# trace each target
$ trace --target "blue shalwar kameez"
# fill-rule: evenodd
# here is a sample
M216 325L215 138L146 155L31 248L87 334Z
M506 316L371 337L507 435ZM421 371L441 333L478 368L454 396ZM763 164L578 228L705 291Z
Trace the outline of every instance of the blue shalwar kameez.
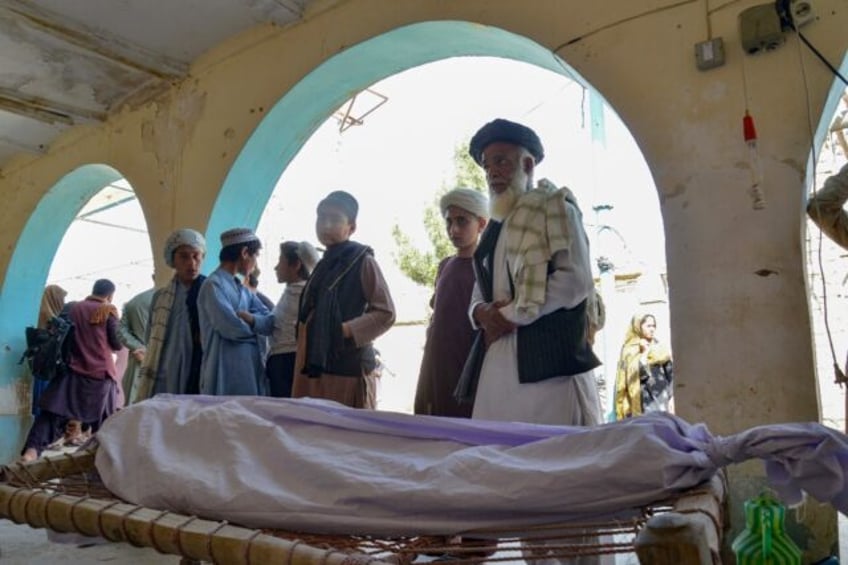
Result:
M234 275L219 267L207 278L200 290L198 300L199 321L202 341L203 359L201 366L200 389L201 394L218 395L264 395L266 390L263 366L258 337L270 335L273 331L274 316L257 296L250 292ZM253 328L236 315L238 311L249 311L255 316Z

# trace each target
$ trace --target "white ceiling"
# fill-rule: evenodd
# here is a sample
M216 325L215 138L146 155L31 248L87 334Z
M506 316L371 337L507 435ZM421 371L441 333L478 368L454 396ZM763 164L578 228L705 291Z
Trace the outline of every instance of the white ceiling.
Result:
M192 61L211 48L236 34L264 22L285 26L301 20L309 0L0 0L0 171L17 152L41 154L60 133L74 125L102 121L128 101L141 102L184 77Z

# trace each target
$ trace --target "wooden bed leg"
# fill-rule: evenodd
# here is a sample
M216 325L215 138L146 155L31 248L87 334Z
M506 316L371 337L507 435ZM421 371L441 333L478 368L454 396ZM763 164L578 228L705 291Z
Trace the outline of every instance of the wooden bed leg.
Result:
M708 543L704 524L690 515L673 512L668 512L651 517L644 528L638 534L634 544L640 565L673 565L677 564L698 565L712 565L713 561Z

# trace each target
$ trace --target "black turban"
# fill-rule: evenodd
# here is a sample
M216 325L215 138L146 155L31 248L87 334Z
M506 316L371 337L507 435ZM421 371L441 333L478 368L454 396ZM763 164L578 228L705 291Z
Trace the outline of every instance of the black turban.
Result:
M355 222L358 212L358 202L351 194L345 191L338 190L332 192L319 202L318 209L320 209L322 205L332 204L342 209L350 222Z
M537 164L544 158L544 150L538 135L531 129L521 124L502 119L495 119L482 127L473 137L470 142L469 153L478 165L482 165L482 154L486 147L495 142L504 142L524 147L533 155Z

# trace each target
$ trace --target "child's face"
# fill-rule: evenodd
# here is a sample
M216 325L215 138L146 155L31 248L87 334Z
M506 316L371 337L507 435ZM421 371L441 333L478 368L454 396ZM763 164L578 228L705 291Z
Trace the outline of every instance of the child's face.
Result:
M278 283L287 283L297 282L299 279L299 273L301 266L301 261L294 261L294 263L290 264L287 257L282 253L275 268Z
M326 246L330 246L347 241L355 230L355 223L351 222L342 208L332 204L324 204L318 207L316 223L316 234L319 241Z
M469 212L461 208L454 206L449 206L446 211L445 216L445 223L447 234L456 249L462 251L476 246L478 239L484 225L480 218Z
M177 278L183 285L189 285L198 277L204 258L203 252L189 245L182 245L175 250L173 254L173 263Z
M242 247L241 254L236 266L236 271L240 274L246 277L255 269L259 255L259 251L257 251L255 255L250 255L247 250L247 247Z

